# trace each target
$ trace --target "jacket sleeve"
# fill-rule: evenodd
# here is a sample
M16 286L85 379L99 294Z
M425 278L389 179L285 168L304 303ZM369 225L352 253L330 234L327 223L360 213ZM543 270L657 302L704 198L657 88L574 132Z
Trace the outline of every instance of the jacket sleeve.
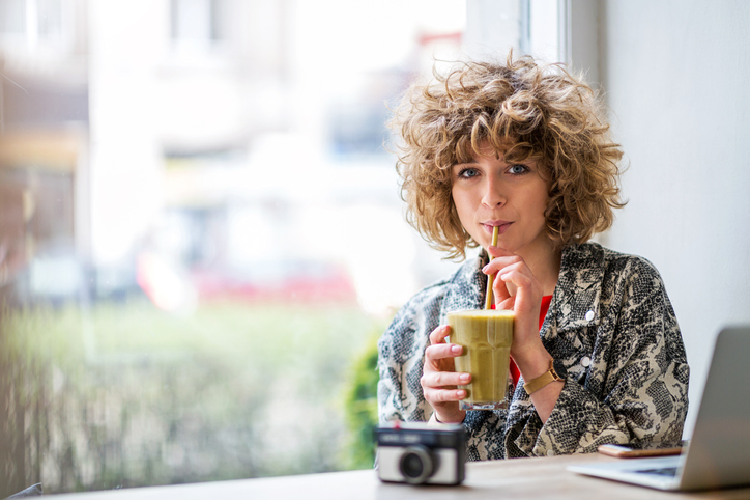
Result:
M519 456L593 452L603 443L659 442L674 444L681 441L688 405L689 369L680 330L660 276L654 267L643 259L631 259L612 282L606 304L601 304L602 318L596 329L589 366L585 369L570 371L565 385L547 422L543 425L526 392L520 387L521 396L517 411L510 414L505 442L508 456ZM574 368L577 362L575 351L565 362ZM557 344L572 343L561 336Z

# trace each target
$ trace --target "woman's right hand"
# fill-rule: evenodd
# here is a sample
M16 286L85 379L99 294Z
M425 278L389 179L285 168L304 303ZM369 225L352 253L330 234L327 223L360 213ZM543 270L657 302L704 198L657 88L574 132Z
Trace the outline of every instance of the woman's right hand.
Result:
M450 326L440 326L430 333L430 345L426 348L423 373L421 383L425 397L434 410L437 421L444 423L459 423L464 420L466 412L459 409L459 400L466 398L466 390L458 389L457 385L466 385L470 380L470 374L455 372L454 358L462 354L462 345L445 343L445 337L450 335Z

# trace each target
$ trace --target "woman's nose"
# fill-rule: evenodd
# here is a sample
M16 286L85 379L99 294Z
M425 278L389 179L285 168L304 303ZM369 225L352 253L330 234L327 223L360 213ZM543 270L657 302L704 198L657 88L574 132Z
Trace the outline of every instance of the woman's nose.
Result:
M498 182L493 180L488 180L484 188L484 192L482 200L482 203L489 207L493 208L499 205L504 204L507 200L505 196L502 193Z

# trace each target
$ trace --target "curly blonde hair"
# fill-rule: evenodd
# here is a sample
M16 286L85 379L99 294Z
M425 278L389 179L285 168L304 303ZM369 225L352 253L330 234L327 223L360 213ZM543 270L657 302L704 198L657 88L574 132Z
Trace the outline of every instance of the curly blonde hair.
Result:
M406 220L435 248L449 253L449 258L465 258L465 249L478 246L461 225L452 197L452 167L456 164L471 162L473 155L488 145L508 161L536 160L542 176L549 184L549 202L545 213L548 236L558 247L587 241L594 233L606 230L613 223L613 208L622 208L625 203L619 199L618 164L623 155L619 145L612 142L602 109L593 90L559 64L544 65L527 56L514 59L511 52L505 65L486 62L465 62L445 76L436 74L434 81L426 85L413 84L407 91L390 124L400 137L397 168L401 179L402 198L407 202Z

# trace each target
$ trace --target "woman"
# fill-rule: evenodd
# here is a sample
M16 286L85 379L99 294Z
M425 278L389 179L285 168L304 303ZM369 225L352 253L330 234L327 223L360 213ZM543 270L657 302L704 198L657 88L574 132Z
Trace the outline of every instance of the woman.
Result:
M593 451L602 443L680 442L687 410L689 369L679 327L659 274L650 262L640 257L618 253L588 241L594 233L608 229L613 219L613 208L621 208L617 178L621 149L609 139L608 127L590 88L558 66L543 66L527 56L514 61L511 54L506 65L468 62L431 86L412 86L392 124L402 137L398 165L409 221L435 248L464 259L466 247L482 247L478 257L469 259L454 276L419 291L399 312L379 342L379 417L382 422L395 420L463 423L467 429L469 461ZM444 318L449 311L483 308L487 276L494 275L495 308L515 310L516 322L511 356L520 375L508 410L463 412L458 403L466 394L455 386L469 382L471 374L454 372L454 358L461 354L461 346L444 341L450 330ZM498 246L491 245L493 227L498 226Z

